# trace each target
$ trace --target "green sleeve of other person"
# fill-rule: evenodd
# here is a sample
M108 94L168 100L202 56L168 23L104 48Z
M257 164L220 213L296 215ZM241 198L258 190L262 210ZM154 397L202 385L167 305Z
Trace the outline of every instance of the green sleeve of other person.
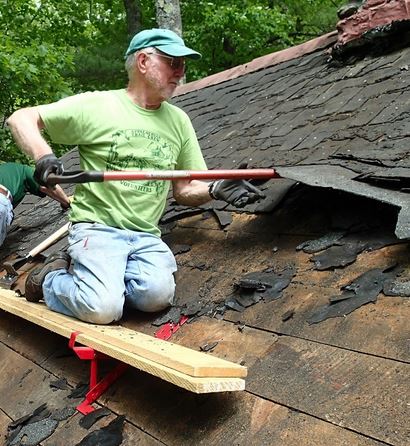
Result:
M0 165L0 184L9 190L13 198L13 206L15 206L21 202L24 197L28 192L35 195L43 197L44 195L39 188L39 184L33 179L34 168L29 166L17 163L4 163Z

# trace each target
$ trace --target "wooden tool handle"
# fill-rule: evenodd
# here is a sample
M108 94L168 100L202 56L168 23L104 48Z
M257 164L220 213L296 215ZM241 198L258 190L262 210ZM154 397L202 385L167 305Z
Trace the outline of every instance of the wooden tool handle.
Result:
M46 249L61 238L63 237L68 233L69 223L66 223L66 224L48 237L38 245L31 250L28 254L28 257L34 257Z

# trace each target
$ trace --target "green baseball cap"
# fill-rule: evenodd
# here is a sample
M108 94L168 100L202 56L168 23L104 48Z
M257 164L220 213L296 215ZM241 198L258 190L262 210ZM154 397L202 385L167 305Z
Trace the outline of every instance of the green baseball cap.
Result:
M133 37L125 54L125 57L139 50L149 47L154 47L168 55L176 57L186 57L194 59L198 59L201 58L201 54L185 46L184 40L171 30L154 28L155 29L150 29L144 30L138 33Z

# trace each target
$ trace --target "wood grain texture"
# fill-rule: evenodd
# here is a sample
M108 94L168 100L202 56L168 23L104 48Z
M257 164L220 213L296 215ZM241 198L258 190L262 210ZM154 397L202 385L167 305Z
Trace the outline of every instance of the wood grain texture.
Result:
M48 310L44 304L36 304L30 303L18 297L12 291L2 290L0 294L0 308L6 311L28 320L66 337L70 337L72 332L77 331L81 332L77 338L78 342L132 366L196 393L203 393L244 390L245 384L244 380L238 377L246 374L246 368L223 360L145 335L123 327L115 326L100 326L83 323L74 319ZM164 360L164 364L140 355L150 351L154 353L148 355L159 361ZM187 375L186 370L199 376ZM170 366L180 367L181 371ZM202 376L210 373L215 376ZM197 358L199 365L194 364ZM175 358L171 357L175 353Z
M168 446L224 446L228 445L245 446L327 446L331 445L344 446L382 446L384 443L317 418L293 410L247 392L198 395L182 391L159 380L154 381L149 375L143 376L133 369L119 384L102 398L102 402L116 412L127 414L127 419Z
M7 433L7 427L11 422L12 421L5 413L0 410L0 441L4 441L5 438Z
M247 386L251 392L281 404L289 405L294 408L322 419L392 445L406 446L410 437L410 427L408 421L410 414L409 400L410 394L410 365L399 362L286 336L281 336L279 341L275 344L272 352L253 367Z
M338 426L333 420L327 421L326 416L328 407L319 413L320 403L315 402L321 395L320 389L314 390L323 383L317 380L309 381L304 394L294 395L306 380L302 369L296 378L298 371L291 360L282 370L267 371L266 364L273 361L278 354L278 345L282 346L289 342L286 337L278 337L246 327L241 331L231 323L205 319L188 325L177 333L178 340L194 347L202 342L224 337L215 349L215 354L234 360L244 360L250 368L250 380L257 376L266 380L265 386L252 388L252 393L243 392L200 395L186 391L138 370L132 368L100 398L100 402L118 414L125 413L127 420L161 442L170 446L199 444L204 446L234 444L242 446L257 445L294 446L327 446L331 444L347 446L380 446L384 444L367 435L350 429L350 425ZM16 418L16 407L19 416L50 399L54 399L55 394L50 392L48 373L40 373L40 367L8 348L0 349L0 357L5 363L0 372L4 379L0 392L0 409L10 411ZM281 391L289 391L292 398L282 398L299 406L306 404L309 408L309 413L304 413L269 400L265 395L278 400L277 388L271 389L273 379L279 379L275 373L283 374L292 382L297 381L298 385ZM343 398L334 398L333 408L347 414L352 407L345 404L353 395L356 402L363 402L363 411L368 410L369 398L366 404L360 391L361 383ZM76 430L74 418L64 425L53 435L55 442L49 441L50 446L65 446L65 441L73 428L73 438L78 439L81 433ZM125 434L124 446L151 443L148 439L136 432L128 438ZM59 362L54 358L50 358L42 365L54 375L61 376ZM72 369L81 368L81 362L72 357L66 367ZM359 368L350 362L352 370L349 378L353 382ZM384 391L372 403L377 408L384 397ZM13 343L12 339L3 336L0 342ZM310 361L311 368L316 367L313 356ZM390 401L384 412L394 407ZM32 331L26 331L26 337L31 339ZM376 424L385 422L384 414ZM307 394L310 390L314 395L311 400ZM370 419L365 424L375 423L375 419ZM36 327L40 334L45 330L40 327ZM279 355L278 363L283 362L283 357ZM374 388L373 397L378 394ZM31 369L29 376L24 374ZM256 395L260 390L263 396ZM22 327L27 323L21 321ZM390 444L401 444L394 441ZM391 383L396 379L392 376Z
M15 420L25 415L32 413L34 409L46 402L50 410L59 408L70 407L74 407L78 400L66 399L71 390L57 390L50 388L50 382L56 379L53 375L34 363L15 352L0 342L0 374L1 378L0 383L0 408L11 418Z
M306 321L312 313L328 303L331 296L340 294L342 287L366 271L375 268L382 268L396 262L409 267L409 244L399 244L360 254L352 265L332 271L316 271L310 259L311 255L295 249L301 242L318 237L303 228L305 235L292 235L280 236L274 232L274 226L280 224L281 214L273 221L271 217L235 216L233 223L225 233L199 228L179 227L169 239L174 243L187 243L192 245L192 250L179 256L178 297L182 297L182 303L192 301L192 296L201 293L201 300L223 301L234 289L234 285L245 273L262 270L269 267L280 270L288 264L297 264L297 274L280 299L266 303L262 301L240 312L227 311L224 318L233 322L240 321L254 327L280 334L286 334L401 361L410 361L409 337L410 299L380 295L376 303L363 306L346 317L333 318L311 326ZM282 314L294 309L294 317L282 322ZM297 224L307 224L308 219L298 215ZM318 218L314 212L309 218ZM320 228L319 221L315 229Z
M268 332L213 319L204 318L185 326L175 334L175 341L191 348L208 342L219 341L213 351L214 355L236 362L245 363L249 371L247 390L258 397L312 416L323 421L360 433L369 438L394 445L406 445L406 438L410 433L407 420L410 415L408 403L410 384L410 365L400 362L284 335L278 336ZM294 441L293 430L289 435Z

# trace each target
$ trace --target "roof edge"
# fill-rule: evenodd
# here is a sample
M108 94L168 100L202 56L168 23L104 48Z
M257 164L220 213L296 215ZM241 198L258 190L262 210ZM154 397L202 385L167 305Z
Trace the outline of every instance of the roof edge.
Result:
M254 59L246 64L240 65L186 84L178 86L173 97L179 96L189 92L199 90L203 88L221 83L250 73L271 66L308 54L336 43L338 34L336 30L329 33L298 45L293 47L282 50L263 56Z

